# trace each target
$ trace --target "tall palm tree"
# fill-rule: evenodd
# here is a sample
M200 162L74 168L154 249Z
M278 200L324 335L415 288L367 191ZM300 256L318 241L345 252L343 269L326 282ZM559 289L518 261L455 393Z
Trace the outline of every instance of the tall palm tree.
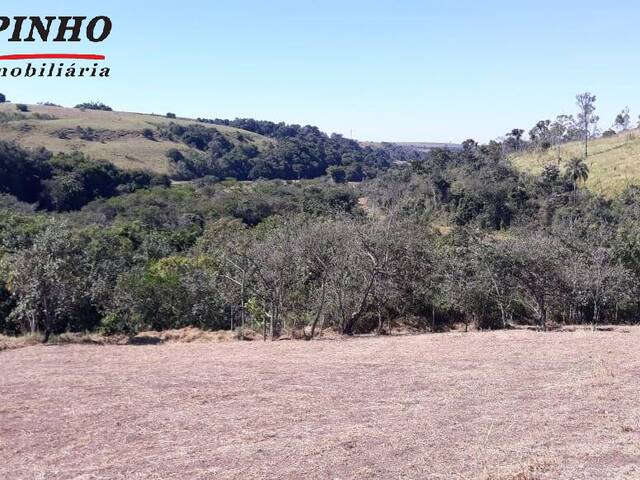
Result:
M522 141L522 137L524 133L524 130L515 128L511 132L507 133L507 137L514 139L515 147L516 151L519 151L521 146Z
M589 168L582 158L577 157L573 157L567 162L566 167L566 173L568 177L572 180L574 189L574 202L577 196L578 182L581 181L586 182L589 176Z

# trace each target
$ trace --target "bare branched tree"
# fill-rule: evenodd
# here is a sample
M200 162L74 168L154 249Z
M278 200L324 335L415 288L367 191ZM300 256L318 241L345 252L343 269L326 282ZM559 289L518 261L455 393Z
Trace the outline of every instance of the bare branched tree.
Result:
M596 106L595 108L596 96L588 92L576 95L576 105L578 106L577 123L581 126L584 142L584 156L586 161L588 154L588 140L597 133L597 125L600 118L595 114Z

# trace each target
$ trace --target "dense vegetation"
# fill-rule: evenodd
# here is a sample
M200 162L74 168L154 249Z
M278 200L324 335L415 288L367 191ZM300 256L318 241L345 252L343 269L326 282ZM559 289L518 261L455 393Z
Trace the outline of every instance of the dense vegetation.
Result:
M113 111L111 107L101 102L89 101L91 102L86 102L76 105L75 108L88 110L111 111Z
M292 125L252 120L242 120L228 121L199 119L200 122L236 127L274 139L270 147L263 151L248 143L246 138L240 133L236 135L236 141L232 142L214 128L198 125L184 126L174 123L159 128L161 138L182 142L198 152L194 155L184 154L174 149L167 154L176 171L176 178L186 180L207 176L244 180L267 179L281 179L292 180L316 178L325 175L330 167L335 176L345 181L361 181L365 178L372 178L380 171L388 169L396 159L399 147L384 146L378 148L364 147L357 142L336 134L329 136L316 127ZM413 152L412 159L418 158L420 154Z
M173 137L202 153L203 166L173 152L175 162L199 180L170 187L165 179L142 173L123 172L112 166L79 156L53 156L45 151L26 151L9 144L0 144L0 296L0 330L7 333L41 330L48 335L66 331L96 330L132 334L145 329L163 329L192 325L209 329L252 327L271 337L294 332L311 338L322 328L331 327L344 334L376 331L383 334L399 324L438 332L458 323L486 328L506 328L519 322L544 328L557 323L634 322L640 310L640 187L632 185L614 199L606 199L582 187L590 172L584 158L573 158L561 168L554 162L536 176L515 169L508 160L509 150L516 147L508 140L481 145L469 139L460 151L435 150L421 157L385 146L380 150L395 159L377 164L379 153L338 136L328 137L309 127L238 120L233 124L278 140L272 152L291 139L295 152L323 146L301 162L256 154L235 162L232 158L241 157L242 139L232 144L214 128L205 126L182 127L172 123L158 133ZM358 184L341 184L350 175L341 175L339 169L354 165L375 167L375 174ZM275 174L297 181L266 180L246 182L218 179L231 176L241 180ZM296 179L329 173L316 181ZM358 158L352 165L344 157Z
M55 156L44 149L28 151L10 143L0 142L0 193L12 194L19 201L36 204L41 209L63 211L76 210L97 198L108 198L120 193L154 185L168 185L168 178L141 171L122 171L108 162L91 160L79 153L67 155L61 154Z

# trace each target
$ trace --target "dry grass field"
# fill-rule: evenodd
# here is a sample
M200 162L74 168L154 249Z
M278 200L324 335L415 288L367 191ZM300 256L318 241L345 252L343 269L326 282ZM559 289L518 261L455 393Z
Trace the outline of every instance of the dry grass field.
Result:
M26 118L0 123L0 140L10 140L28 148L34 148L42 146L55 153L80 151L95 159L107 160L121 168L128 169L146 169L159 173L167 173L170 167L165 153L173 148L188 152L188 146L162 139L150 140L143 136L143 129L149 128L155 131L156 126L174 122L184 125L197 123L189 119L169 119L164 116L134 113L101 111L38 105L30 105L28 113L23 114ZM240 134L259 149L263 149L271 143L270 139L254 133L225 126L203 125L207 128L214 128L223 134L231 143L238 143L237 135ZM88 141L80 138L73 132L77 127L90 128L98 133L100 139ZM15 104L5 103L0 105L0 113L12 115L17 113ZM66 138L61 138L60 132L67 132ZM40 118L53 118L45 120Z
M0 353L0 479L218 479L475 479L490 480L577 479L640 479L640 328L619 329L609 332L584 331L545 333L526 331L363 338L346 340L169 344L140 346L34 346Z
M613 197L630 185L640 183L640 130L632 130L609 138L600 138L589 143L589 156L587 162L590 170L590 174L586 186L592 190L609 197ZM513 155L511 160L517 167L535 174L540 173L547 164L559 164L562 168L566 162L573 157L582 157L584 153L584 146L582 142L572 142L552 148L545 152L529 152Z

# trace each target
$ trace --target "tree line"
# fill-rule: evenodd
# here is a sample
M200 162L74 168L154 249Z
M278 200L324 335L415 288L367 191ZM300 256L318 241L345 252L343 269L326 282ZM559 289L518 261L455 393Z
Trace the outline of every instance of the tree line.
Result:
M600 137L611 137L626 131L634 127L640 128L640 115L635 125L633 124L629 107L624 107L615 117L611 125L603 131L599 126L600 118L596 113L596 106L597 96L589 92L585 92L576 95L576 104L577 110L576 114L560 114L554 120L546 119L538 121L527 133L528 140L525 136L525 129L515 128L505 134L503 144L506 154L526 150L547 150L555 146L574 141L580 141L584 143L584 157L588 157L588 141Z
M0 198L0 327L4 332L41 331L47 335L68 331L98 330L103 332L133 334L141 330L174 328L192 325L208 329L253 329L268 338L291 334L312 338L328 327L346 335L364 332L386 333L399 326L439 332L457 324L503 329L522 322L544 328L557 323L634 322L640 308L636 297L640 283L640 188L632 185L615 199L606 199L581 187L589 172L581 158L561 169L551 164L536 176L517 171L508 161L501 141L482 145L469 139L460 151L434 150L423 159L395 166L357 185L340 184L328 177L296 183L276 180L242 183L203 178L185 186L152 186L93 199L55 215L37 207L40 198L17 196L15 188Z
M407 157L414 159L422 158L421 153L384 143L381 147L363 146L358 142L336 134L328 135L313 126L288 125L249 119L230 121L198 119L202 123L236 127L271 138L274 142L261 149L256 148L242 133L237 133L235 138L229 139L213 127L198 124L184 126L173 122L165 126L158 127L160 137L185 144L193 149L189 154L173 149L167 153L176 179L185 180L209 176L220 179L233 178L240 180L273 179L295 180L318 178L330 172L339 181L359 181L373 177L392 166L394 162Z
M89 159L79 152L55 155L43 148L31 151L21 148L14 144L0 141L0 193L10 194L20 201L33 204L36 208L59 211L77 210L97 198L109 198L124 192L128 192L156 185L169 185L168 177L150 173L146 171L124 171L107 162Z

